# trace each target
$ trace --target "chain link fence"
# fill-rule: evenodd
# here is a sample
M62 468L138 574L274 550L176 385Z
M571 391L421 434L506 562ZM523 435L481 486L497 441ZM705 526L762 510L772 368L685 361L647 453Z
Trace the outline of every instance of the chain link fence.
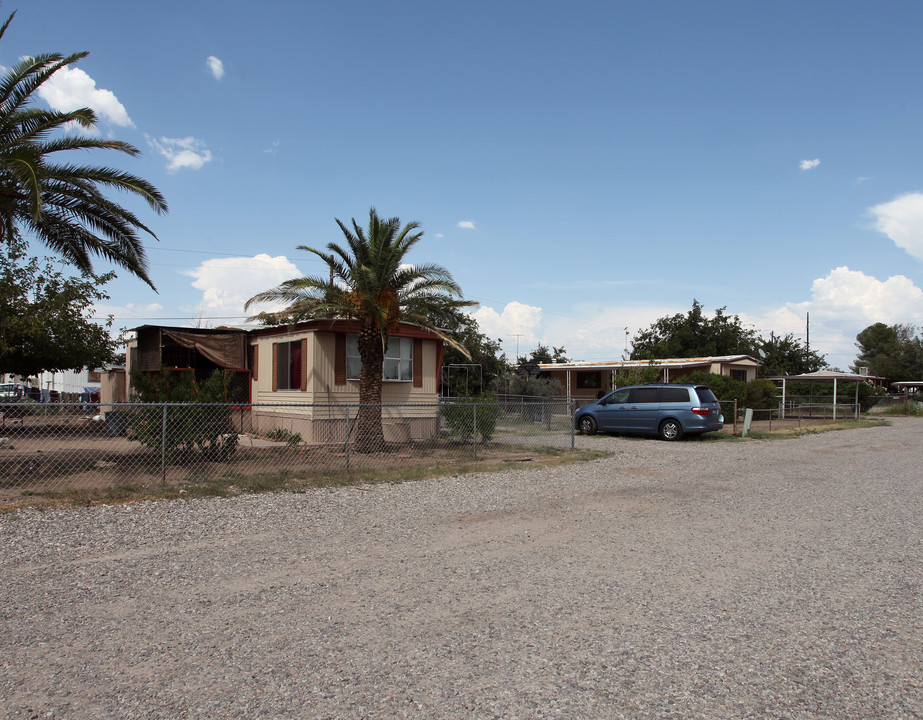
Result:
M249 405L126 403L107 405L28 403L0 404L0 505L20 502L31 497L59 497L78 492L110 496L120 488L136 495L145 489L194 488L211 482L252 487L258 482L319 484L367 472L414 472L414 468L447 467L520 459L543 448L574 449L572 412L567 402L538 400L509 403L445 400L439 403L367 406L327 404L258 404Z

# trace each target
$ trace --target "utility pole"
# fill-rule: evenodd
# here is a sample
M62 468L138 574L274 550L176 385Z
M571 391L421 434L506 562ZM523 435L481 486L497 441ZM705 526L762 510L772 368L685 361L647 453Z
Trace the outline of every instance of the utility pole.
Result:
M515 357L517 364L519 361L519 338L525 335L520 333L516 333L511 335L516 338L516 353Z
M810 351L810 328L809 311L806 314L806 349L809 354Z

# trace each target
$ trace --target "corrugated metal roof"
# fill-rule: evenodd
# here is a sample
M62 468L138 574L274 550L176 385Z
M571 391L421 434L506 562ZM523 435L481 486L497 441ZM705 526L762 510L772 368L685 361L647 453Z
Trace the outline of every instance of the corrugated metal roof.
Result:
M592 369L641 368L651 366L660 368L704 366L719 363L728 363L749 361L761 366L762 362L750 356L744 355L731 355L729 356L712 356L688 358L675 358L648 360L590 361L577 361L565 363L540 363L539 368L544 371L575 369L583 370Z

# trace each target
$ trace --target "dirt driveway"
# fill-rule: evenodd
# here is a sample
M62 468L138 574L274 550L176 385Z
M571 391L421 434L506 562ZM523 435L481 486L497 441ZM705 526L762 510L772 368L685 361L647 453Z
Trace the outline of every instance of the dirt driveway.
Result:
M613 457L572 467L455 477L397 485L190 502L165 502L40 512L28 510L0 517L0 718L923 718L923 478L919 420L896 420L895 425L771 442L705 443L598 437L577 438L580 445L613 449Z

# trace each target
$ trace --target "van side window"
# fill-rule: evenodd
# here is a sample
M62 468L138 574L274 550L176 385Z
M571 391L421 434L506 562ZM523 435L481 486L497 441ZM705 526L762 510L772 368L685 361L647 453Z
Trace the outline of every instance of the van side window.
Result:
M658 388L639 387L631 389L628 401L630 403L650 403L659 402L658 395Z
M660 402L682 402L687 403L690 401L688 388L676 387L674 388L660 388Z

